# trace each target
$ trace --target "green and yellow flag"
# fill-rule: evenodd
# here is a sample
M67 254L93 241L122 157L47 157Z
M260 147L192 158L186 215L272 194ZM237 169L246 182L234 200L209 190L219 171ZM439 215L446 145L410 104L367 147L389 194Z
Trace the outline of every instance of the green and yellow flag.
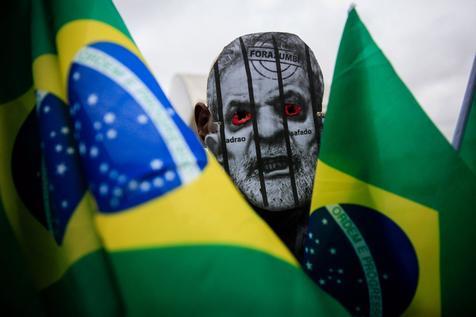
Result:
M50 39L51 17L47 15L41 1L16 1L2 4L1 30L6 45L0 62L2 66L0 94L0 174L1 190L6 216L23 253L35 287L42 299L45 312L50 315L116 316L122 308L101 243L94 227L92 201L82 174L66 103L66 96L62 87L57 55L53 38Z
M96 224L110 259L127 315L137 316L159 314L174 316L195 316L248 315L252 316L327 315L345 315L345 311L330 297L316 288L300 268L296 261L271 230L245 202L213 157L207 155L197 138L176 113L145 64L135 45L123 28L92 15L87 19L72 20L58 29L56 39L63 85L66 89L79 150L88 182L100 211L96 217ZM72 3L86 5L84 1L71 1L53 16L70 11L65 9Z
M2 73L0 116L0 147L7 150L1 153L0 176L1 188L9 221L30 265L35 283L45 296L48 313L57 315L206 316L346 316L347 312L337 302L314 285L279 239L245 202L213 157L207 155L197 138L176 113L149 70L112 3L107 0L47 0L34 2L22 1L12 6L17 14L1 27L5 31L16 27L24 32L22 37L8 35L12 57L5 64L10 73ZM91 193L94 198L94 213L90 203ZM23 26L31 24L31 32ZM11 77L22 79L12 83Z
M475 313L474 297L476 282L474 271L476 263L472 245L476 240L474 211L476 204L476 179L424 112L373 40L353 8L347 20L337 57L317 171L312 203L309 229L305 249L304 267L318 285L342 303L355 316L469 316Z

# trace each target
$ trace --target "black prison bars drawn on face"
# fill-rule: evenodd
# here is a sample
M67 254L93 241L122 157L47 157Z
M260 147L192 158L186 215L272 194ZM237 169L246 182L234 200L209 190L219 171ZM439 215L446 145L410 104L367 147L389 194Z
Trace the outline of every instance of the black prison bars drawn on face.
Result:
M289 170L290 179L293 196L295 204L295 208L299 206L299 200L297 192L295 176L294 166L292 158L292 151L291 149L289 131L287 117L284 111L285 104L284 95L283 81L282 77L279 50L277 45L276 38L272 35L272 40L273 44L275 59L278 81L279 92L280 106L280 110L282 117L284 133L285 141L287 156L287 162Z
M258 129L256 118L256 107L254 97L253 87L251 74L246 48L242 38L240 37L239 39L244 62L245 69L247 78L248 89L252 118L253 130L253 134L255 146L258 167L258 171L260 183L260 190L263 200L263 204L266 208L268 206L268 202L265 182L263 172L263 164L261 154L260 142L259 138Z

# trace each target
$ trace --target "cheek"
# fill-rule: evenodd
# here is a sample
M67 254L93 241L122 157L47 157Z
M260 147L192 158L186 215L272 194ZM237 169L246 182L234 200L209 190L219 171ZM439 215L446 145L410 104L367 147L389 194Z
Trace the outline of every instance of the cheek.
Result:
M252 127L244 127L236 131L231 131L225 127L225 138L226 146L228 154L228 159L231 161L235 160L240 161L243 157L253 155L254 151L250 154L250 146L252 135L251 130L252 132Z
M239 143L234 142L236 143L227 143L228 159L231 161L239 161L248 154L246 149L246 145Z
M311 115L310 115L305 118L307 119L302 122L295 121L293 120L288 120L289 134L290 134L292 138L303 139L303 140L312 139L315 137L316 133L316 128L314 124L314 120Z
M288 122L290 137L294 144L303 150L307 150L311 149L315 145L317 145L317 140L315 128L314 121L312 117L308 117L304 122L294 122L290 120Z
M297 135L292 137L291 136L293 145L298 148L301 152L305 153L309 153L309 152L314 150L314 149L317 145L317 140L314 134L310 134L312 135Z

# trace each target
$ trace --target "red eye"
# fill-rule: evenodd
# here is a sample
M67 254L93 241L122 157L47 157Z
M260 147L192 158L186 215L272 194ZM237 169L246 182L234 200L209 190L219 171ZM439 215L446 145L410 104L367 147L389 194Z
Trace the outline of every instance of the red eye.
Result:
M233 115L232 119L232 123L237 126L245 124L247 122L252 119L252 114L246 111L238 111Z
M286 116L291 117L296 116L300 114L302 110L302 106L301 106L297 104L285 104L284 110L286 115Z

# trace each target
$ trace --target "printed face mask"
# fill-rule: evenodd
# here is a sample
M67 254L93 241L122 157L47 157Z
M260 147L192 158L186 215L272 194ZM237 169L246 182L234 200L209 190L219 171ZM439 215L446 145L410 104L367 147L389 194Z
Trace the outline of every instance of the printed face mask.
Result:
M313 54L302 40L295 35L283 33L262 33L243 36L228 45L219 56L210 74L208 84L208 102L214 121L218 123L217 133L208 137L216 138L219 145L216 155L227 172L252 205L271 211L279 211L308 205L311 197L321 124L317 113L321 111L321 105L323 88L321 72Z

